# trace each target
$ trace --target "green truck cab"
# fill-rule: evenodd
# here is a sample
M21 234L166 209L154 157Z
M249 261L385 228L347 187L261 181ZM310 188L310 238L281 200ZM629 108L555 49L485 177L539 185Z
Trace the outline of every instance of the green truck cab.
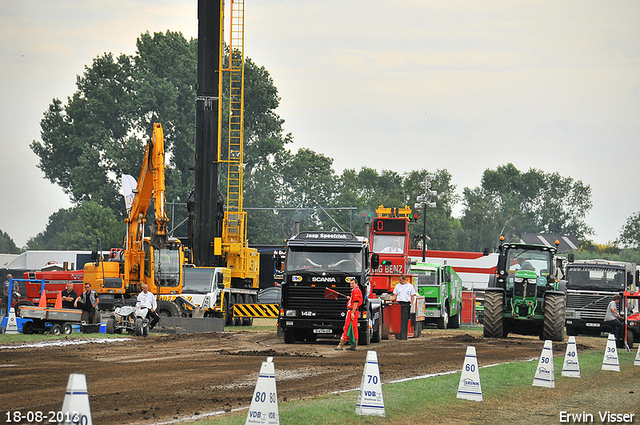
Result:
M459 328L461 322L462 300L462 280L451 266L445 264L425 263L416 263L411 265L411 273L414 277L414 283L416 283L418 294L425 297L425 323L435 323L439 329L454 328Z

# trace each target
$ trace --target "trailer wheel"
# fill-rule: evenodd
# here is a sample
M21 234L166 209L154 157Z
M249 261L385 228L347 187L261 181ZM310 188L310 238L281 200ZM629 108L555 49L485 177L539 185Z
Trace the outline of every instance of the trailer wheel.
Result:
M28 321L23 324L23 334L33 334L33 323L32 321Z
M489 338L502 338L505 336L504 331L504 322L502 314L503 310L503 296L502 292L486 291L484 298L484 325L483 336Z
M566 298L564 295L556 294L547 294L544 303L544 317L543 330L541 334L543 340L549 340L561 342L564 341L565 309L566 311Z
M68 323L69 322L64 322L61 326L63 334L68 335L72 333L73 329L72 324Z
M50 330L50 334L53 335L60 335L62 332L62 327L59 325L61 324L53 324Z
M114 332L114 319L110 318L106 320L106 333L109 334L113 334Z

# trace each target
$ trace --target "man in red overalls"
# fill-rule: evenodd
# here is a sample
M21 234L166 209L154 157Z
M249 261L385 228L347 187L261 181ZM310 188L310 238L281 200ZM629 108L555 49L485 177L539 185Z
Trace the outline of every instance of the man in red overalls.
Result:
M347 306L348 310L346 314L345 323L342 336L336 350L342 350L344 346L349 340L348 334L350 325L351 325L354 339L353 345L347 348L349 350L356 350L356 348L358 337L358 322L359 313L358 309L363 301L363 296L355 278L351 278L350 282L351 292Z

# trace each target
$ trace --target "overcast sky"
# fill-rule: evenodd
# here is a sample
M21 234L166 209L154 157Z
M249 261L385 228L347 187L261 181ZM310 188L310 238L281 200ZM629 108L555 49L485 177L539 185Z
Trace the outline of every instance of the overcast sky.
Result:
M445 1L245 0L245 54L269 71L282 99L277 113L285 120L285 131L294 134L294 150L304 146L334 159L335 172L365 166L401 173L416 169L448 169L458 190L479 185L483 170L511 162L523 172L533 168L575 178L591 186L594 206L586 221L595 229L594 242L605 243L616 238L627 217L640 210L639 155L640 145L640 2L634 1ZM40 138L40 120L54 97L65 101L76 90L75 79L94 58L107 52L134 54L136 38L143 32L180 31L188 38L197 36L196 0L0 0L0 148L2 152L0 226L20 247L45 228L50 214L71 204L60 188L46 181L28 144Z

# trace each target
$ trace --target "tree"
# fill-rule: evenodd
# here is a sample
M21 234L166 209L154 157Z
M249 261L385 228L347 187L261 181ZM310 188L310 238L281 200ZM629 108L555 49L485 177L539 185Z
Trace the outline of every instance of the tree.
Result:
M5 231L0 230L0 253L7 254L18 254L22 251L17 247L15 243L9 235Z
M121 221L125 218L124 203L120 194L120 176L124 174L139 175L146 141L151 137L154 122L160 122L164 128L166 156L168 160L165 178L167 200L173 202L185 202L194 184L195 85L197 72L197 40L186 40L181 33L168 31L164 33L143 34L137 39L137 54L115 56L110 53L97 57L76 80L77 91L64 104L58 99L53 99L41 122L41 140L32 142L31 147L40 160L38 166L49 180L58 185L69 195L75 207L90 200L112 210ZM245 64L245 149L246 185L255 187L251 179L267 166L273 158L291 139L290 135L283 135L282 127L283 121L275 112L280 100L268 72L247 58ZM186 208L182 207L177 210L180 217L186 216ZM223 98L222 104L229 107Z
M123 246L125 231L124 223L117 218L113 211L92 201L86 201L79 206L66 209L61 209L50 216L46 230L27 241L27 248L31 250L90 250L95 249L97 239L100 238L103 247L107 248Z
M591 187L569 177L563 177L556 173L547 173L532 168L524 174L512 164L509 163L494 170L486 169L483 174L481 187L473 189L465 188L463 194L465 206L461 222L466 232L471 249L481 248L480 244L489 244L491 240L496 241L498 235L503 235L506 240L518 239L523 232L542 233L569 234L582 239L593 233L593 229L586 224L585 217L592 206L591 199ZM486 246L495 246L494 242Z
M629 216L626 222L622 228L619 239L618 238L619 243L626 244L637 249L640 245L640 212L636 212Z

